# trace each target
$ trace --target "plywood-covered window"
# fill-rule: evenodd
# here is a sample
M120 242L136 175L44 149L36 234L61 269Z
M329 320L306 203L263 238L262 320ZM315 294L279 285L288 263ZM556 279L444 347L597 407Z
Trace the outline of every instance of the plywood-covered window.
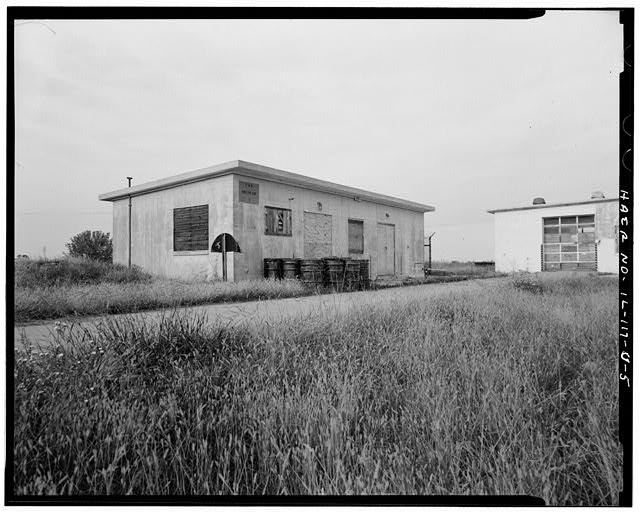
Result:
M265 207L265 235L292 236L292 211L289 209L270 207Z
M362 254L364 251L364 245L363 220L356 220L348 219L348 237L349 253Z
M597 261L595 237L595 215L579 215L575 216L549 217L543 219L543 249L542 253L543 263L543 270L547 271L562 270L577 270L582 269L593 270L597 269Z
M209 235L208 231L209 225L209 214L208 205L201 205L189 207L173 209L173 245L174 251L189 251L208 250L208 245Z

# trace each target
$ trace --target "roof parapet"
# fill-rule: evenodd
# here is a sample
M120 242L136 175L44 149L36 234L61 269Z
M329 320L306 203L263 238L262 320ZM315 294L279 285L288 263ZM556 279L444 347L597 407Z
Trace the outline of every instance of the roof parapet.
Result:
M137 185L130 188L124 188L99 195L99 200L106 201L114 201L132 196L137 196L160 190L167 189L230 174L236 174L258 179L319 191L346 197L351 197L360 201L367 201L420 212L432 212L436 209L432 206L338 184L302 175L239 160L235 160L221 164L184 173L170 177Z
M511 208L493 209L485 211L492 214L506 212L547 208L558 207L580 205L586 205L590 204L599 203L618 201L618 198L598 198L600 199L595 199L572 202L567 202L551 204L540 204Z

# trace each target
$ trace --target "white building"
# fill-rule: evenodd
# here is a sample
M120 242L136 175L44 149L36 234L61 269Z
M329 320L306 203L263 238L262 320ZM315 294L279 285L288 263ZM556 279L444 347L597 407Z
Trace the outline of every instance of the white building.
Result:
M541 198L534 199L533 205L521 207L489 210L495 217L495 267L498 272L581 270L618 273L618 238L619 210L618 199L605 199L601 192L597 192L587 201L548 204Z
M335 256L369 260L371 276L419 276L423 274L424 213L435 211L432 206L321 180L244 161L234 161L99 195L98 199L113 202L113 240L114 262L139 266L151 273L171 277L213 280L222 275L222 255L214 251L213 242L225 232L234 238L242 251L229 255L227 277L232 281L262 278L264 258L293 258L316 259Z

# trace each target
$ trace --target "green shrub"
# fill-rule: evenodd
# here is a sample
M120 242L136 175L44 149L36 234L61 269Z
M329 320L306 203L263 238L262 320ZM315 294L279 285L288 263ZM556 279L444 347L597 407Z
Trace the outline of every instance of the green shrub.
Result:
M69 242L65 245L68 251L68 255L73 258L85 258L105 262L112 262L113 247L111 238L109 233L105 233L101 231L93 231L87 230L73 236Z

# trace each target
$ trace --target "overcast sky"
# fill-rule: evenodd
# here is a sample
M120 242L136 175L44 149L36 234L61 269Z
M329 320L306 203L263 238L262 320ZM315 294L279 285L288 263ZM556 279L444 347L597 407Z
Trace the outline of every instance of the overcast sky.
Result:
M435 206L437 211L425 215L425 233L434 232L434 259L493 259L493 218L486 209L528 205L534 196L544 196L548 202L587 200L595 189L610 197L617 196L619 74L622 69L622 31L617 12L550 12L540 19L516 21L379 20L83 21L49 21L20 24L15 28L15 79L16 93L15 252L52 257L62 254L70 237L85 229L112 231L111 203L97 201L98 194L126 186L126 175L134 176L134 185L237 158Z

